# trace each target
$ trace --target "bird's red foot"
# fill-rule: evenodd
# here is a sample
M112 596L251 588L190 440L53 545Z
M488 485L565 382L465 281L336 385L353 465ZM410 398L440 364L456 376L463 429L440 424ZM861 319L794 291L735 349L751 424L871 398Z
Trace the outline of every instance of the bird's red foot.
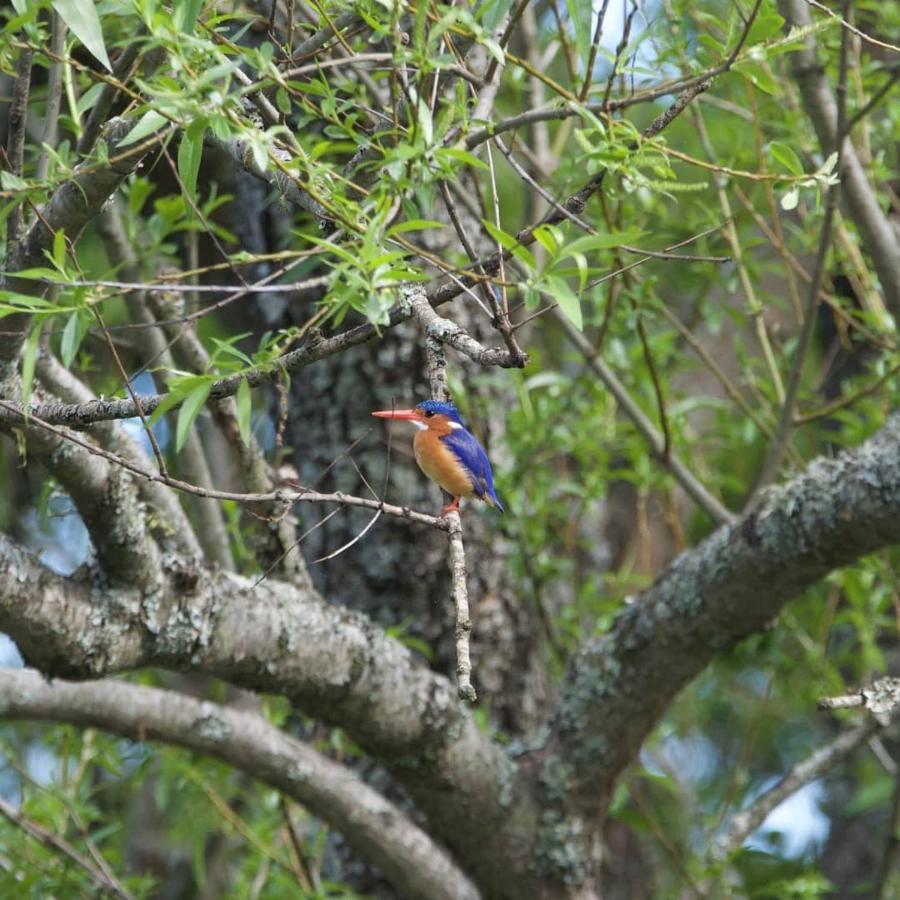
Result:
M459 504L461 497L455 497L452 502L446 505L442 508L441 515L442 517L447 515L449 512L454 511L459 512L460 510Z

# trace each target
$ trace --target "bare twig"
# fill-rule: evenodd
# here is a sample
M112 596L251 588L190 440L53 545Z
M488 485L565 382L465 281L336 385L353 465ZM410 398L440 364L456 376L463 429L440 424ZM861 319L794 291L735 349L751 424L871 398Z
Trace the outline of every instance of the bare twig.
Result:
M28 416L28 424L42 429L140 477L153 482L164 484L176 490L202 497L246 503L287 503L300 502L331 503L380 510L387 515L448 531L448 526L444 519L415 511L407 507L401 507L385 504L378 500L357 497L339 492L324 493L303 489L298 491L278 490L267 492L247 493L231 492L205 488L144 468L132 461L95 445L72 432L53 425L34 416ZM0 398L0 407L12 413L17 413L15 405Z
M622 410L650 446L652 453L672 475L690 497L718 524L729 524L736 520L734 515L702 485L686 465L672 451L666 452L666 441L630 395L625 387L587 339L557 310L555 316L571 343L581 352L587 363L613 395Z
M425 331L426 335L463 353L474 361L485 366L500 366L506 368L523 367L527 362L527 354L518 357L509 351L496 348L484 348L459 325L451 320L440 316L430 305L424 291L420 289L413 288L406 290L406 295L413 307L414 313Z
M885 677L874 682L871 687L858 690L842 696L820 698L817 703L817 707L821 710L831 710L864 706L885 725L900 712L900 678L892 677Z
M460 513L454 509L442 517L447 523L449 538L449 566L451 578L451 594L455 611L455 639L457 662L457 688L459 698L467 702L476 702L477 694L471 682L470 638L472 625L469 609L466 561ZM450 397L446 369L446 361L441 342L443 338L444 325L434 328L435 322L455 325L448 320L441 319L430 306L423 291L413 289L406 293L415 315L425 332L425 348L427 371L433 400L446 401Z
M13 805L0 798L0 814L30 837L47 848L66 857L86 873L98 889L122 900L133 900L133 896L116 878L111 877L84 855L80 853L65 839L28 818L15 809Z
M8 109L8 132L7 137L6 164L13 175L21 177L23 168L28 106L33 54L30 49L22 49L16 63L12 100ZM21 204L17 204L10 212L7 221L7 245L10 249L19 238L24 224L24 216Z
M860 39L869 44L900 53L900 46L886 42L880 40L867 34L854 26L847 20L847 15L846 11L841 15L839 15L829 8L816 0L805 0L806 3L824 12L831 17L839 21L842 28L847 30L858 36Z
M825 213L819 239L819 243L802 324L776 428L765 462L747 499L748 504L758 492L776 477L791 438L799 392L807 356L812 343L821 286L825 277L826 263L832 237L832 231L840 194L840 182L836 180L827 189ZM840 173L845 140L846 83L848 60L848 33L843 31L840 54L837 116L834 151L838 154L834 170ZM844 0L843 7L845 16L850 4L850 0Z

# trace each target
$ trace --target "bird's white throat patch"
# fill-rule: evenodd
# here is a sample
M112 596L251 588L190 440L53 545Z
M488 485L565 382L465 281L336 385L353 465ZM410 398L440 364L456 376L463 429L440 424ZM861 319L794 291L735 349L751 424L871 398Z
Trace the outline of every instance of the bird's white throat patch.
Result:
M419 430L424 431L429 429L427 423L414 420L410 420L415 427Z

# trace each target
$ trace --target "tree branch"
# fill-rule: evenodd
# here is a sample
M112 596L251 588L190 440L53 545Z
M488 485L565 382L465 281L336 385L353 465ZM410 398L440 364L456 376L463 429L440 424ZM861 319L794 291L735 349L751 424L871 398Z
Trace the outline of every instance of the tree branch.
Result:
M495 887L494 896L508 896L515 887L508 873L497 871L496 858L521 859L524 849L515 826L530 809L528 795L515 803L515 769L503 750L485 735L457 699L455 685L421 665L400 642L388 637L363 616L326 603L313 589L304 591L270 578L254 588L251 578L168 563L164 588L150 597L128 587L113 587L101 580L64 579L46 570L28 553L0 533L0 628L14 639L28 663L55 677L87 678L149 665L204 672L247 688L285 695L306 713L345 728L355 740L390 766L434 825L434 832L454 848L480 883ZM520 877L529 877L523 860ZM528 880L515 883L523 891Z
M735 815L724 833L717 842L713 855L715 859L723 859L735 852L773 809L797 790L827 772L900 717L900 678L881 678L870 687L848 696L855 701L852 705L866 707L870 714L866 721L848 730L792 767L777 784L763 794L746 810ZM849 698L823 698L818 704L820 709L843 708L851 704L836 702L848 699Z
M151 598L133 589L55 577L5 537L0 538L0 628L15 639L29 662L56 676L87 677L149 665L206 672L248 688L287 695L307 713L343 727L362 745L388 763L410 791L439 834L492 896L560 896L542 884L579 883L590 872L595 830L616 778L678 692L716 655L764 628L787 602L836 567L900 540L900 415L894 415L876 437L852 453L813 463L803 475L762 495L759 507L677 559L652 587L626 607L607 634L586 640L573 658L546 745L518 760L518 767L471 721L447 680L415 664L410 652L359 615L326 604L316 593L269 579L253 589L248 578L168 563L162 588ZM510 859L509 869L497 872L496 858ZM538 845L522 836L538 832Z
M0 715L8 719L35 719L104 729L137 741L158 740L210 755L276 788L340 830L358 853L379 867L405 896L442 900L477 900L478 892L447 854L401 811L348 770L280 731L261 715L195 699L174 692L111 680L74 683L57 680L49 682L35 671L0 669Z
M561 313L557 313L556 318L569 340L583 356L586 362L614 397L622 411L649 445L653 455L674 478L688 495L717 524L728 524L735 520L733 514L703 486L681 459L667 448L665 439L632 398L625 387L587 339Z
M677 694L715 655L725 652L751 634L766 630L785 604L831 571L861 556L900 541L900 414L894 414L876 436L854 451L832 459L819 459L789 483L765 492L756 507L733 525L722 527L699 546L680 555L649 589L633 599L617 617L609 633L585 641L570 662L550 740L534 757L551 797L558 791L571 798L587 827L605 807L616 779Z
M134 896L121 885L118 881L111 877L84 855L80 853L65 839L26 817L5 800L0 799L0 814L42 845L66 857L86 873L98 890L119 900L134 900Z
M867 178L866 171L849 139L844 139L840 173L843 204L860 232L862 245L870 256L884 293L885 303L896 321L900 321L900 240L882 211L877 197ZM804 107L817 133L824 152L830 152L836 141L837 119L837 104L825 71L818 59L814 35L806 34L804 50L792 54L792 71L800 89ZM812 24L806 0L779 0L779 8L789 26L805 29Z

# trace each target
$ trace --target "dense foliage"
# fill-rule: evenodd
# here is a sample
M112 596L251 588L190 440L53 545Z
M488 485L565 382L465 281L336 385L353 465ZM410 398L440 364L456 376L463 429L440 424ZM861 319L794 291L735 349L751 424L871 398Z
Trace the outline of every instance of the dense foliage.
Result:
M284 568L292 543L277 531L280 464L311 487L381 497L385 465L393 474L385 500L436 512L436 495L420 493L399 430L387 452L354 406L353 371L388 404L407 405L424 386L423 338L411 302L417 292L495 355L446 352L453 397L490 450L506 516L468 509L462 518L471 573L499 559L503 583L537 641L543 689L530 701L510 687L481 690L476 721L500 746L530 746L554 707L571 656L587 637L602 634L676 556L761 501L768 486L875 435L898 404L900 276L897 144L900 5L877 2L597 2L221 2L217 0L15 0L3 13L0 53L6 146L0 182L6 248L1 299L0 528L59 574L127 581L99 535L124 527L39 423L131 459L105 422L125 418L93 397L132 403L124 428L145 447L140 468L171 474L202 552L197 564L304 585L305 567ZM828 574L760 633L723 652L670 706L616 786L604 827L606 896L894 896L899 889L897 746L888 732L872 736L804 787L751 840L721 849L729 824L791 768L860 720L862 712L818 713L815 704L897 670L898 551L887 547ZM211 757L68 724L4 723L0 895L81 897L102 888L117 896L391 896L393 889L354 858L341 838L283 793ZM343 580L380 596L395 577L414 595L424 567L443 567L446 544L425 525L367 526L371 512L345 521L354 545L305 549L314 579L328 599ZM227 704L249 702L273 722L407 803L369 748L280 696L255 697L163 659L129 678ZM449 678L454 664L400 597L372 606L341 594ZM159 514L136 536L163 548L153 564L165 569L177 526ZM492 650L479 642L479 590L470 582L476 684ZM332 508L319 502L301 512L300 538ZM520 664L514 641L495 650L504 671ZM808 79L820 79L832 106L816 109ZM654 121L681 96L688 104L670 121ZM851 154L862 182L844 174ZM338 461L337 476L313 462ZM104 195L95 181L115 171Z

